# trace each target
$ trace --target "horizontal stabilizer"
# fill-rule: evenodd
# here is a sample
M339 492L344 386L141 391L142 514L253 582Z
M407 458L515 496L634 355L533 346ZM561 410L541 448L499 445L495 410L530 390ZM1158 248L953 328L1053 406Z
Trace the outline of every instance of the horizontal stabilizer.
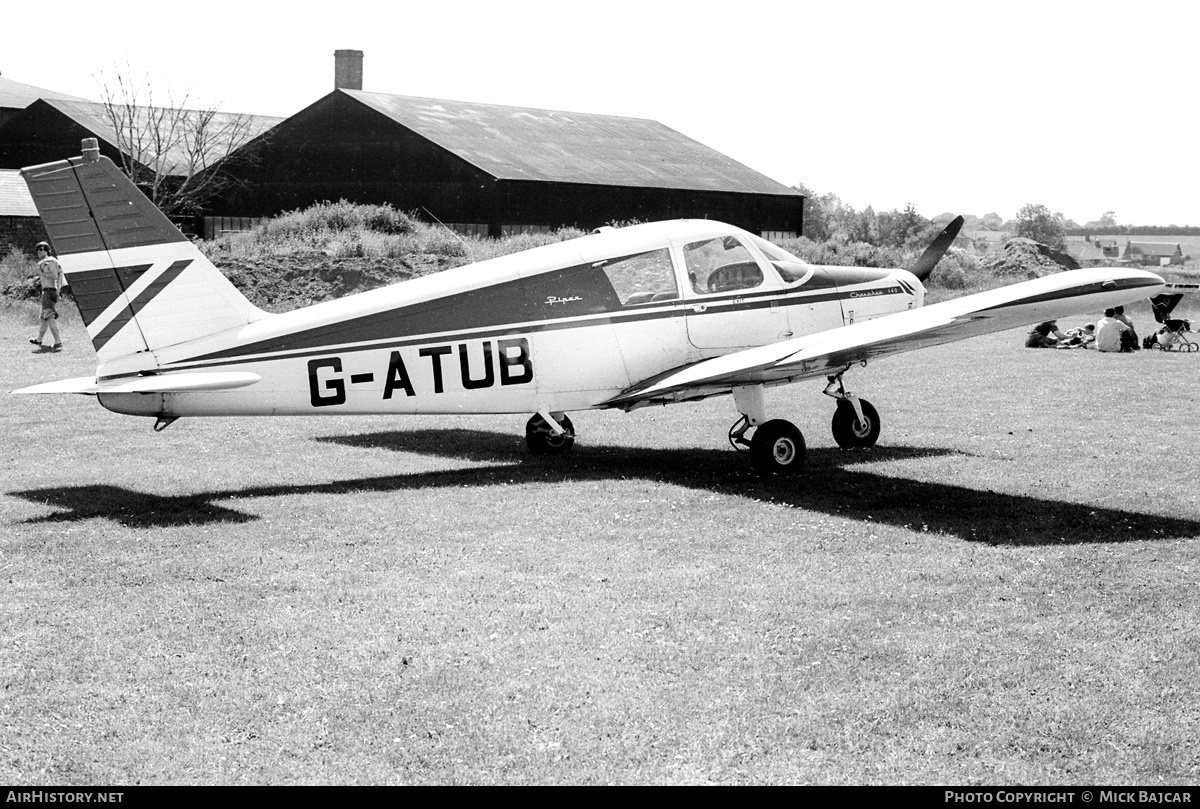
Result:
M214 391L235 389L254 384L262 379L259 375L248 372L195 372L197 373L157 374L127 379L98 382L94 377L84 377L60 380L15 390L11 394L52 394L73 393L93 395L103 393L170 393L190 391Z

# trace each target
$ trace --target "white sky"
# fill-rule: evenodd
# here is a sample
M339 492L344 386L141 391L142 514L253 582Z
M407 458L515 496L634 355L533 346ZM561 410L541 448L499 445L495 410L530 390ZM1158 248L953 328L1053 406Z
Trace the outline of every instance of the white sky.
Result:
M734 0L564 2L432 0L194 3L8 2L0 13L0 76L96 100L101 79L125 72L148 77L158 95L191 93L191 100L227 111L289 116L333 90L333 51L341 48L364 50L364 89L370 91L655 119L789 186L802 183L816 193L835 193L855 208L900 209L910 202L927 218L946 211L1011 218L1026 203L1039 203L1082 224L1113 210L1121 224L1200 225L1200 61L1193 52L1200 29L1200 4L1146 0L1007 0L1003 2Z

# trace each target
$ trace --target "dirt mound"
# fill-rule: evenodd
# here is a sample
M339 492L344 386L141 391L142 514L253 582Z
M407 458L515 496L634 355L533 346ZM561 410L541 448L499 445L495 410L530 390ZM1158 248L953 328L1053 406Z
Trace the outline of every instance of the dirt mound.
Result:
M213 262L252 303L269 312L281 312L385 286L462 264L462 260L438 255L414 254L401 258L331 257L321 253L255 259L212 257ZM0 288L0 295L11 299L36 300L40 297L40 284L35 273Z
M267 311L281 312L389 285L446 268L450 261L427 256L415 256L405 259L385 259L350 257L330 257L323 254L256 259L214 259L214 263L251 302Z
M1063 252L1053 250L1046 245L1034 241L1030 239L1017 237L1009 240L999 247L987 253L980 261L980 269L1000 277L1034 278L1071 269L1079 269L1080 265L1070 256Z

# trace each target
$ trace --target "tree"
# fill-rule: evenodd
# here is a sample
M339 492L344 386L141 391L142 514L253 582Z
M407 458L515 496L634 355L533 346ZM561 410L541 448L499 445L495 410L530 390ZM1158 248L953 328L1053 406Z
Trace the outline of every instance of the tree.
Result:
M1099 220L1089 221L1084 226L1085 228L1104 229L1114 229L1119 227L1114 211L1106 211Z
M804 205L803 230L802 235L814 241L820 242L827 240L830 236L830 225L823 198L817 196L802 183L798 183L793 189L807 196Z
M1064 215L1051 213L1045 205L1029 203L1018 211L1015 222L1015 234L1020 237L1028 238L1046 245L1058 251L1066 248Z
M122 171L169 217L181 217L199 215L204 203L237 181L224 168L225 161L278 120L242 114L223 113L211 108L187 109L188 94L177 100L169 94L165 105L155 103L154 91L147 78L135 83L126 73L117 73L113 86L101 79L102 106L120 155ZM244 152L239 158L249 160L252 155Z
M908 203L902 212L892 211L877 214L878 243L883 246L894 247L904 247L919 233L929 225L929 221L919 215L912 203Z
M859 242L869 244L878 244L878 225L877 216L872 206L868 205L862 212L847 218L847 234L849 242Z
M981 217L981 223L990 230L997 231L1002 230L1004 225L1003 219L996 212L990 212Z

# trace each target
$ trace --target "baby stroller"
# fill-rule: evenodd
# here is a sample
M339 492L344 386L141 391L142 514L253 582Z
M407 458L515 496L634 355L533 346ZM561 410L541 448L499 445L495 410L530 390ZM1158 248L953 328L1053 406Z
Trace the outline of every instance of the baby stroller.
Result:
M1200 345L1187 337L1191 329L1189 320L1169 317L1184 293L1164 294L1150 298L1154 319L1162 325L1159 330L1145 339L1144 343L1146 348L1154 348L1166 351L1184 351L1189 352L1200 351Z

